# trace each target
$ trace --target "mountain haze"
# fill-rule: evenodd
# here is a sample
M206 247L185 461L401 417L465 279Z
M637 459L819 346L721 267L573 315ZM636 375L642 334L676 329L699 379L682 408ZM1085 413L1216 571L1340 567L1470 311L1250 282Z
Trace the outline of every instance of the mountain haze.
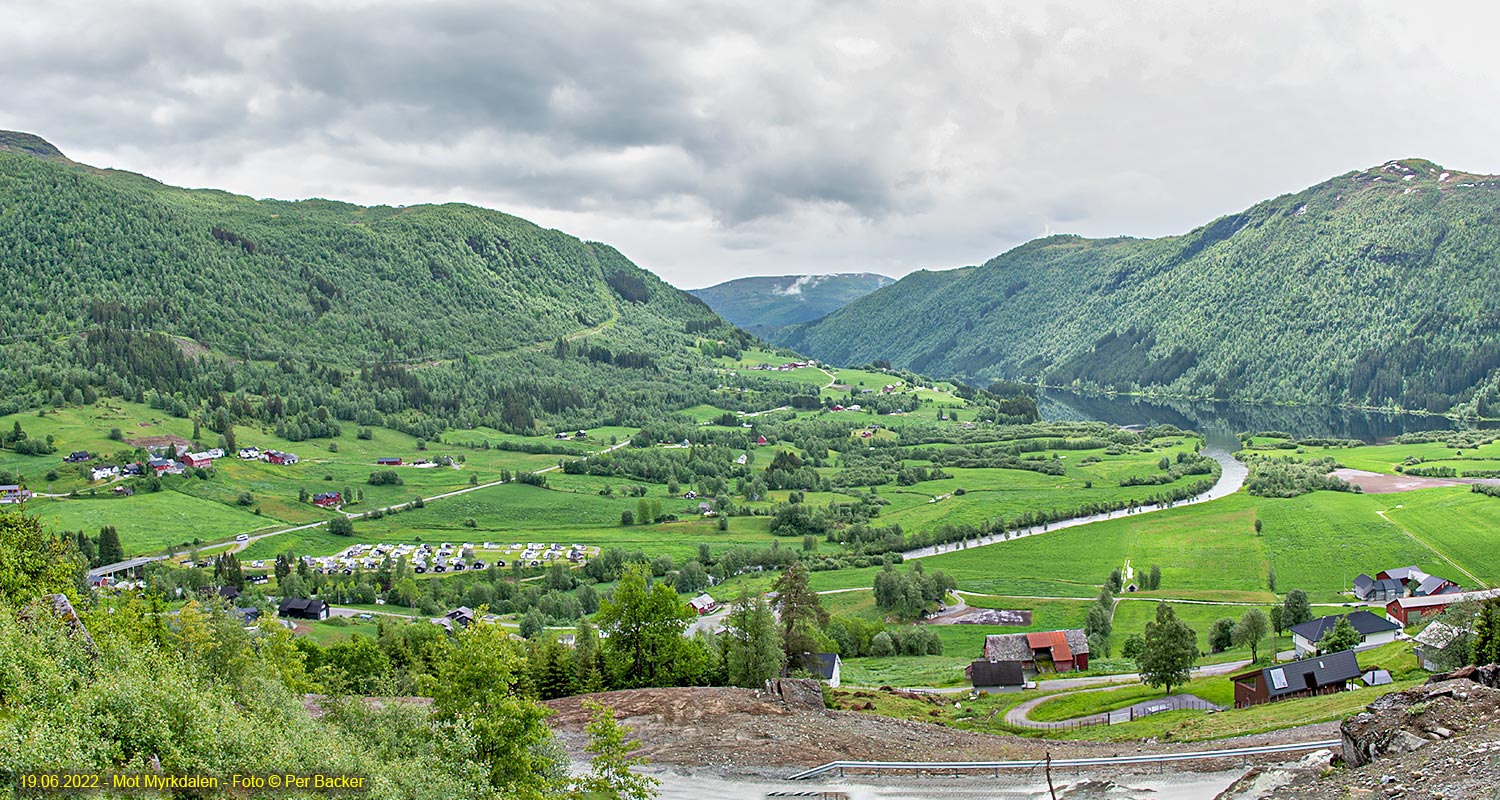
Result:
M1302 191L1268 200L1179 236L1150 239L1055 236L1026 243L978 267L912 274L815 322L785 330L777 339L817 357L844 364L889 359L895 366L980 380L1014 379L1085 388L1261 401L1354 404L1496 415L1500 335L1500 177L1463 173L1420 159L1407 159L1345 174Z
M405 427L488 424L513 430L530 429L542 419L573 427L678 408L706 400L708 391L686 376L710 365L698 348L699 337L734 340L740 336L697 299L666 284L607 245L581 240L499 212L459 204L363 207L329 200L257 200L220 191L178 189L135 174L76 165L38 136L0 131L0 287L8 301L0 309L0 337L7 339L5 364L0 366L0 414L95 393L226 403L225 396L244 394L239 411L272 417L324 407L340 418L410 417Z
M816 320L879 288L895 283L894 279L874 273L846 273L842 274L739 278L709 287L690 291L731 323L762 336L788 325Z

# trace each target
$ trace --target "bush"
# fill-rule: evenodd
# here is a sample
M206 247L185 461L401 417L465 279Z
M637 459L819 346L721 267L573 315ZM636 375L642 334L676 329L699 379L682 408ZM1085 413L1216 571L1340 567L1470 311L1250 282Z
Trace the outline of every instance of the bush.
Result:
M894 642L889 633L882 631L874 636L871 640L870 651L871 656L878 657L888 657L892 656L896 653Z
M404 481L396 470L382 470L370 473L368 480L369 485L402 485Z

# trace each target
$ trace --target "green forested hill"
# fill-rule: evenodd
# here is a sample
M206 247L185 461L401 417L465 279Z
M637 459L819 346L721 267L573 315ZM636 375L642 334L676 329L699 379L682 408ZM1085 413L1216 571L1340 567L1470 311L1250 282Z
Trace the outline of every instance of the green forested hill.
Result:
M1150 240L1056 236L1027 243L976 268L911 275L814 323L789 329L777 338L812 355L835 362L860 363L881 359L926 373L1044 381L1048 384L1280 402L1349 403L1500 415L1496 386L1500 351L1500 178L1460 173L1416 158L1349 173L1294 194L1267 201L1179 236Z
M690 290L691 294L702 300L731 323L760 335L767 335L784 326L816 320L880 288L894 283L893 278L871 273L847 273L843 274L739 278L702 289Z
M259 201L218 191L177 189L137 175L76 165L38 137L4 132L0 137L0 317L0 413L108 394L147 401L166 409L196 408L280 420L380 420L410 429L479 423L523 431L546 423L572 428L644 417L706 401L712 381L691 377L709 364L698 339L728 340L731 348L743 338L699 301L661 281L606 245L582 241L501 213L460 205L366 208L327 200Z

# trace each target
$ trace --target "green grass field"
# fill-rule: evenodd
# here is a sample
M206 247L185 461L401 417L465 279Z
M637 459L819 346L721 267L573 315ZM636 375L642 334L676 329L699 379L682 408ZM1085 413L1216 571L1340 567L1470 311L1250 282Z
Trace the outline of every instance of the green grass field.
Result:
M277 523L244 510L196 498L176 491L160 491L127 498L62 500L38 499L27 504L27 510L58 530L81 530L95 536L103 525L115 525L127 555L152 554L198 540L209 542L268 527Z
M1121 516L1107 521L924 558L926 569L941 569L954 577L963 589L993 595L1030 595L1091 598L1111 571L1129 559L1136 570L1159 564L1163 574L1161 597L1184 591L1199 599L1247 600L1246 593L1267 592L1267 570L1276 567L1278 595L1296 587L1310 592L1316 601L1335 602L1359 572L1373 573L1391 564L1415 564L1440 574L1445 563L1437 554L1376 514L1414 496L1318 492L1291 499L1254 498L1242 493L1209 503L1190 505L1149 514ZM812 583L818 590L871 585L874 568L814 574ZM1263 522L1262 534L1257 536L1252 525L1258 516ZM1434 519L1442 520L1448 512L1433 511Z

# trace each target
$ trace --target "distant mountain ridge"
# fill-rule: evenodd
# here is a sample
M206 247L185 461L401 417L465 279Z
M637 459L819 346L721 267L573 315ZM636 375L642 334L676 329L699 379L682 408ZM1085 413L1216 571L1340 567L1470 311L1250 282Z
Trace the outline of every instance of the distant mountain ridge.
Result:
M714 366L698 345L703 338L733 346L748 340L695 298L667 284L607 245L582 240L500 212L460 204L364 207L330 200L258 200L221 191L179 189L136 174L76 164L39 136L0 131L0 325L6 358L0 361L0 414L110 394L190 410L200 403L238 416L315 421L314 430L331 418L428 432L450 426L486 425L513 431L644 421L714 398L686 375Z
M775 277L765 276L740 278L689 292L701 299L727 320L742 328L764 336L788 325L816 320L880 288L895 283L894 279L874 273L842 273L823 275L792 275Z
M1405 159L1346 174L1211 222L1184 235L1150 239L1054 236L1026 243L978 267L912 274L817 321L783 330L776 341L835 363L858 364L885 358L898 367L977 380L1011 379L1082 388L1259 401L1347 404L1500 417L1500 177L1459 172L1422 159Z

